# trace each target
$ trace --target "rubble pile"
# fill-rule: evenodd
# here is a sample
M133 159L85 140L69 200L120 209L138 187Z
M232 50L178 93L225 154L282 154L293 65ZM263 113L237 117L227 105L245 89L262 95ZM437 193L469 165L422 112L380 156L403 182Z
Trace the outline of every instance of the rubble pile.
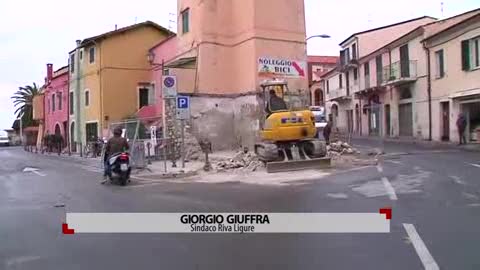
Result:
M188 161L196 161L202 159L203 159L204 155L200 146L199 142L195 136L189 132L185 132L185 142L184 140L185 146L184 144L185 150L185 160Z
M255 171L259 169L264 167L264 165L254 153L246 151L247 150L243 150L238 152L231 158L227 160L220 161L215 164L217 169L221 171L224 170L236 170Z
M333 142L328 145L327 148L327 155L330 157L335 158L344 155L349 155L358 154L359 152L350 145L348 143L340 141L336 141L338 142Z

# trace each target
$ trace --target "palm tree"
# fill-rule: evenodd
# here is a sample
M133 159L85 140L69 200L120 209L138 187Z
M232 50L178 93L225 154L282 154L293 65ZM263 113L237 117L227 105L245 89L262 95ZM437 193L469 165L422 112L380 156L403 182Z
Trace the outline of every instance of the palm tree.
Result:
M14 99L14 105L16 108L15 114L18 118L22 117L23 124L26 126L29 126L33 124L33 98L40 94L40 90L34 82L32 86L28 85L24 87L19 87L19 90L10 98Z

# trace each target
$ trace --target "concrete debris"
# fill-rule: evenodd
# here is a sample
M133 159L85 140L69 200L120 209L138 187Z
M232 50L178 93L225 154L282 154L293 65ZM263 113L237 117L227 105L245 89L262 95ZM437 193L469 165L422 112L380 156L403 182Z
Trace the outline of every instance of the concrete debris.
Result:
M187 131L186 133L185 131L185 160L188 161L195 161L203 158L204 157L204 153L203 153L198 140L197 139L194 135Z
M340 156L344 155L348 155L359 154L359 151L358 151L349 144L345 142L339 141L338 142L334 142L327 146L327 156L331 157L332 158L337 158Z
M258 157L254 153L246 151L244 148L243 150L238 152L230 159L217 162L215 167L220 171L231 170L256 171L259 169L264 167L264 163L260 161Z

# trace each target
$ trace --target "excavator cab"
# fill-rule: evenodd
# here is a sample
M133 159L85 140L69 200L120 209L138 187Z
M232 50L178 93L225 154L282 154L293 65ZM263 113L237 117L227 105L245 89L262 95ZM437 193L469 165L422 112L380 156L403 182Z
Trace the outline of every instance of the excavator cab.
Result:
M293 109L292 103L289 94L287 81L273 80L261 83L263 97L264 111L261 127L260 135L261 141L255 145L255 151L259 158L266 163L268 172L274 172L298 170L313 168L323 168L326 164L330 165L330 160L322 159L326 154L326 147L325 143L315 138L316 132L315 121L315 117L309 109Z

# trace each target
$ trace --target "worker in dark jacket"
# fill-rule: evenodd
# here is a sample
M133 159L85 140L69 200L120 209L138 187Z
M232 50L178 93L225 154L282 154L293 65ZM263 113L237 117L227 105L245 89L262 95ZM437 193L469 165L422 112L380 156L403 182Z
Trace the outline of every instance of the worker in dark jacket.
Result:
M330 136L332 129L332 122L330 121L328 121L326 126L324 127L323 131L323 135L327 145L331 144L330 143Z
M108 175L109 177L110 175L110 169L109 158L113 155L124 152L129 150L129 146L128 141L124 138L122 136L122 128L118 127L114 129L114 137L110 138L107 143L105 150L104 159L104 180L101 184L106 183Z
M462 113L459 114L459 115L456 123L459 136L459 145L464 144L466 144L465 129L466 131L467 121L465 115Z
M277 111L288 110L287 106L284 100L276 95L276 94L275 90L270 90L269 93L270 97L269 104L269 108L267 108L267 111L269 115L274 112Z

